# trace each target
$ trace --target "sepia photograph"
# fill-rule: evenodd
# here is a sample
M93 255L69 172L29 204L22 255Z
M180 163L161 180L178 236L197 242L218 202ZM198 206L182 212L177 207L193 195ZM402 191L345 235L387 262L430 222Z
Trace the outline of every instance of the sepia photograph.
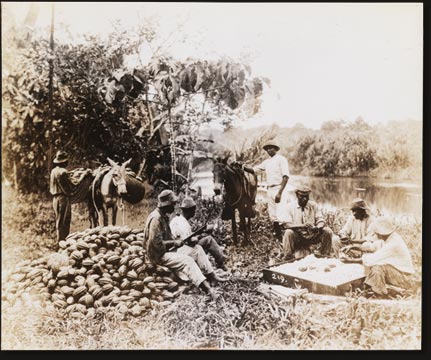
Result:
M423 195L423 3L365 3L42 2L1 1L2 64L2 127L1 350L424 350L422 233Z

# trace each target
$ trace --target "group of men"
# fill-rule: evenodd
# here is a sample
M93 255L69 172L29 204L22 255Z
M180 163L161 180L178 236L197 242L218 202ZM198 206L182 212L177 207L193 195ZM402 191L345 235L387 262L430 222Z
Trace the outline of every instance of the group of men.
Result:
M373 218L365 201L359 198L353 200L351 207L352 215L337 236L327 225L318 205L310 199L311 189L303 185L296 187L296 201L288 201L287 186L290 175L287 159L278 153L280 147L272 141L262 147L270 157L259 165L251 167L240 164L244 171L252 173L265 171L267 184L267 207L275 238L282 242L285 260L293 261L312 253L317 257L337 256L344 262L364 263L366 274L365 284L376 294L385 295L391 290L408 288L414 271L409 250L390 219L385 217ZM145 244L149 260L156 264L161 264L173 270L181 280L189 281L209 294L213 300L218 298L212 287L212 283L227 281L225 277L218 276L208 256L213 256L216 265L226 274L225 255L222 248L210 234L213 226L209 225L194 234L189 221L195 216L196 204L192 198L186 196L180 205L181 213L174 214L178 201L177 196L170 190L163 190L158 196L158 207L149 214L144 226ZM56 217L57 239L62 240L69 234L70 221L70 196L72 187L67 176L67 154L59 150L55 159L50 181L50 190L53 196L53 204Z
M335 234L326 224L319 207L315 202L309 199L311 190L308 186L300 185L295 189L296 201L288 201L287 190L287 185L290 175L289 171L288 160L277 152L281 149L275 142L268 142L262 147L270 157L259 165L251 167L240 164L244 171L252 173L266 171L268 214L273 225L273 235L282 243L285 260L290 261L301 258L313 252L316 257L339 257L343 262L354 263L362 263L365 268L365 284L373 294L386 295L390 292L401 292L405 289L410 287L414 270L410 253L407 246L401 236L396 232L396 228L390 219L386 217L373 218L365 201L360 198L354 199L350 208L352 213L339 233Z

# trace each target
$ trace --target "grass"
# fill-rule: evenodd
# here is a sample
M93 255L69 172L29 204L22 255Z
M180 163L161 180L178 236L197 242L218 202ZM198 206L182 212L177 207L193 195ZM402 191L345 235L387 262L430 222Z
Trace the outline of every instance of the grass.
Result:
M34 290L29 288L24 297L16 298L9 291L13 286L6 279L20 261L40 258L52 251L55 241L53 212L50 199L42 196L19 196L7 188L3 188L2 237L2 304L8 294L14 300L2 308L2 349L70 350L99 349L269 349L299 350L421 349L421 307L400 308L372 303L355 293L347 296L348 302L325 304L294 297L289 299L269 298L255 290L262 280L261 269L279 261L282 247L271 238L268 222L265 216L260 216L254 221L253 230L254 247L235 247L231 245L228 222L217 234L218 239L225 244L229 258L227 264L233 275L232 280L215 288L222 297L218 303L208 303L208 298L197 290L181 296L168 306L154 308L139 317L125 315L115 310L98 309L77 317L66 316L48 301L39 298ZM421 279L421 221L403 216L399 221L404 221L401 232L411 250L418 278ZM154 208L155 202L151 200L126 208L126 224L133 228L142 228L148 212ZM89 227L85 207L74 204L71 231L80 231ZM421 300L420 289L406 300ZM337 221L344 215L337 212ZM121 225L121 212L117 222Z

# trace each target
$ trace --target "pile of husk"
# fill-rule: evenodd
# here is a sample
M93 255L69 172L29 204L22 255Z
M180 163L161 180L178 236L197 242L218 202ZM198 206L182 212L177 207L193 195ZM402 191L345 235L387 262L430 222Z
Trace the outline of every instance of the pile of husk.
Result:
M62 309L68 314L79 313L85 314L89 308L100 308L113 307L123 313L127 313L137 316L154 306L170 304L173 299L189 287L178 284L175 276L168 268L150 263L146 258L146 253L143 247L143 234L141 229L131 229L126 226L108 226L89 229L69 235L66 240L59 243L60 250L43 258L31 261L22 262L3 284L3 301L11 303L24 294L31 292L36 293L46 300L50 299L57 308Z

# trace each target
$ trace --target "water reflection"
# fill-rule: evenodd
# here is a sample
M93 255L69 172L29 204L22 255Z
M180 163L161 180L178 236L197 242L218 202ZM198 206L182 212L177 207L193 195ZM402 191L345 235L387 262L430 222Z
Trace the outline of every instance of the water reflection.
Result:
M364 198L372 208L385 212L389 212L395 214L412 214L420 217L422 213L422 187L420 183L410 183L364 178L336 178L332 179L326 178L297 176L293 175L289 183L294 186L300 183L308 185L312 190L311 198L321 204L328 204L338 207L348 207L353 198L358 197Z

